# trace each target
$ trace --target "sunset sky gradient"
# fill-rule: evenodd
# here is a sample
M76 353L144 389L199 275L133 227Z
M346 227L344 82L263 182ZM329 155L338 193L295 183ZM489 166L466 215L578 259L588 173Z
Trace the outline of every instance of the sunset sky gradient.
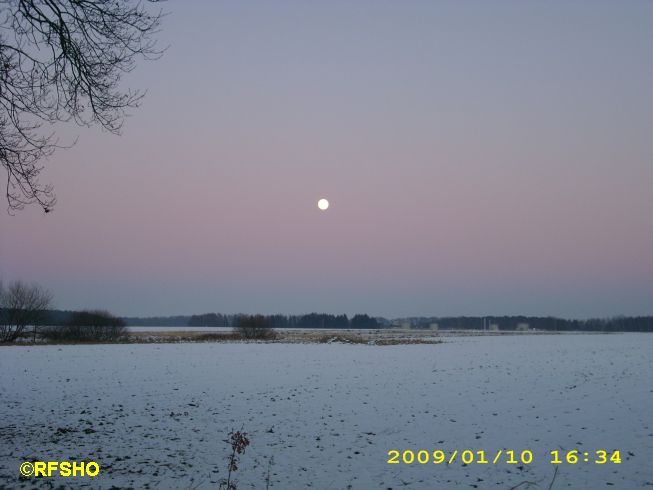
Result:
M34 206L12 216L0 212L0 278L36 281L52 289L58 309L105 308L122 315L157 315L220 312L300 313L313 311L386 316L524 314L575 317L653 314L653 2L191 2L169 1L159 40L168 52L157 62L142 62L125 80L125 87L149 89L144 102L126 121L122 136L66 125L57 128L63 144L80 137L74 148L58 151L47 163L41 180L53 183L59 200L54 212L46 215ZM321 212L315 204L323 196L330 201L329 211Z

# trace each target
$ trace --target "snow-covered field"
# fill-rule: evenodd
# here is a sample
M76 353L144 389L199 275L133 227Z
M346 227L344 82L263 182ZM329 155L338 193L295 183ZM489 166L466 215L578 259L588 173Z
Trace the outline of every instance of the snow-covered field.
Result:
M653 334L616 334L612 335L556 335L446 338L442 344L382 346L326 344L295 344L193 343L0 347L0 488L115 487L190 489L218 488L218 481L226 475L227 432L243 427L251 439L237 473L240 488L266 488L265 477L271 456L271 489L453 489L458 488L507 489L549 488L556 466L549 463L551 450L581 450L580 463L560 465L552 489L647 488L653 485ZM458 458L453 464L387 465L389 449L436 450L484 450L491 459L498 449L534 452L531 465L498 463L463 465ZM21 461L97 460L102 470L97 478L18 479ZM621 450L622 464L593 464L595 450ZM585 450L592 455L589 464L582 461Z

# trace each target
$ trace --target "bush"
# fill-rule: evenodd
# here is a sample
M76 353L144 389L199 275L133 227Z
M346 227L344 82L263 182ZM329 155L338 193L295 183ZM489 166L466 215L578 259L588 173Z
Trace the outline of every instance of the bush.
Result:
M86 311L74 312L66 323L62 326L50 327L43 331L42 335L49 340L58 341L89 342L110 342L120 340L126 336L125 321L105 311L95 310L97 311Z
M235 333L239 334L242 339L257 339L270 340L276 338L276 331L270 327L269 319L261 315L243 315L238 318L237 325L234 330Z

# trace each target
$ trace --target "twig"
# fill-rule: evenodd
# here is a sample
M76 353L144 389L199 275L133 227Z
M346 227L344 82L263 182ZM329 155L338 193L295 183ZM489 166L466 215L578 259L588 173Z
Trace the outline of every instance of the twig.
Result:
M549 485L548 490L551 490L553 486L554 482L556 478L559 467L560 466L556 466L555 469L553 477Z

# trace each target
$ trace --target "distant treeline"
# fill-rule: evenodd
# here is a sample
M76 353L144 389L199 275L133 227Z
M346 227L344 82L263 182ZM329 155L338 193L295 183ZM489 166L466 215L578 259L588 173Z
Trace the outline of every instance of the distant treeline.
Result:
M347 315L343 314L339 315L311 313L303 315L282 315L280 314L265 316L269 326L272 328L300 328L353 329L371 329L380 328L379 322L366 314L358 314L349 319ZM227 315L215 313L208 313L206 314L190 316L187 326L199 326L232 327L236 325L241 315Z
M168 316L164 317L121 317L126 326L187 326L191 317L189 316ZM68 324L78 312L69 310L45 310L44 314L39 317L38 325L62 326Z
M643 316L631 317L623 316L601 319L574 320L551 317L521 316L489 316L483 317L469 316L447 317L412 317L394 320L360 314L355 315L351 319L346 315L310 313L302 315L283 315L279 314L266 316L270 326L274 328L298 328L353 329L388 328L394 325L408 325L414 328L429 328L436 323L439 330L480 329L494 325L500 330L514 330L521 326L527 325L531 329L555 331L653 332L653 316ZM188 316L122 317L127 326L200 326L233 328L242 315L232 314L207 313ZM47 310L39 325L65 325L76 312L66 310Z
M497 316L475 317L460 316L462 317L422 318L415 318L405 319L416 328L429 328L433 323L437 324L439 329L473 329L482 330L484 326L488 328L492 325L496 325L499 330L514 330L522 325L532 329L554 331L570 331L653 332L653 316L647 316L631 317L621 316L603 319L596 319L574 320L551 317L516 316Z

